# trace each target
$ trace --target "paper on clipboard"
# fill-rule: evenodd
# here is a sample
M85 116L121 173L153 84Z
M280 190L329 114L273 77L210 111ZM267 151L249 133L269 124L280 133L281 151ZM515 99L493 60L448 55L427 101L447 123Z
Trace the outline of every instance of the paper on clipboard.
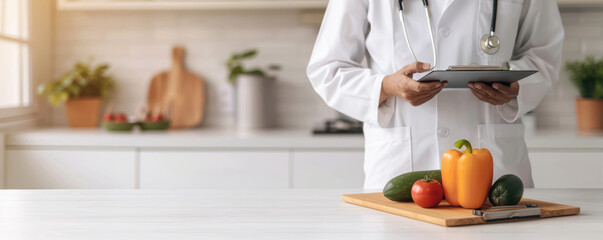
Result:
M468 88L468 84L471 82L479 82L491 84L492 83L499 83L509 85L520 80L539 72L534 70L503 70L499 67L491 66L473 66L469 65L467 66L452 66L447 70L436 70L429 73L417 81L421 82L440 81L447 81L448 83L447 88Z

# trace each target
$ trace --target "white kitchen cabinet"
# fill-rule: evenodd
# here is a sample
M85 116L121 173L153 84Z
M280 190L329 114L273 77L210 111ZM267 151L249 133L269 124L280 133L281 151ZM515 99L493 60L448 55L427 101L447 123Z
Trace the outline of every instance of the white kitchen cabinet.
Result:
M6 150L5 168L5 187L11 189L134 189L136 181L135 170L136 154L135 150L68 150L10 150Z
M5 135L4 145L0 143L0 170L3 155L5 188L141 188L145 189L194 188L232 189L277 188L357 188L363 186L363 151L364 141L362 136L312 136L305 130L271 130L248 136L242 136L230 130L199 129L186 131L110 133L100 129L84 130L50 128L9 133ZM603 187L603 135L595 133L587 136L582 136L573 131L543 131L526 137L530 154L534 179L536 188L572 188Z
M223 152L209 151L143 151L140 155L140 189L218 189L285 188L289 188L289 151L227 151Z
M294 151L292 155L292 188L363 188L364 174L363 168L364 156L364 151Z
M603 188L603 152L535 152L533 151L529 153L531 162L534 182L536 188Z

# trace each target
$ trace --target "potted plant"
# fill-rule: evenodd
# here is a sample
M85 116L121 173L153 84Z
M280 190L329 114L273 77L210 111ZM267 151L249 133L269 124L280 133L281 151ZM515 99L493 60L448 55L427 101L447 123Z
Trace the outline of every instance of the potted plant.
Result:
M251 59L257 55L257 50L250 50L239 53L234 53L226 63L229 73L229 80L236 88L236 121L237 127L241 130L256 130L272 126L271 119L274 119L270 115L272 110L271 89L276 77L267 72L280 70L280 66L276 65L269 65L267 71L259 68L246 69L243 65L243 61Z
M66 109L69 126L73 128L88 127L97 127L99 123L100 113L103 99L106 99L114 89L114 82L111 76L106 75L109 65L103 64L94 67L89 64L78 62L74 66L70 71L65 73L62 77L52 82L38 86L38 94L42 96L46 95L49 103L54 106L57 106L64 102L66 103Z
M569 71L571 80L579 90L581 97L576 99L576 107L578 128L582 130L592 130L603 129L603 58L597 60L592 56L588 56L582 61L578 61L568 62L565 68Z

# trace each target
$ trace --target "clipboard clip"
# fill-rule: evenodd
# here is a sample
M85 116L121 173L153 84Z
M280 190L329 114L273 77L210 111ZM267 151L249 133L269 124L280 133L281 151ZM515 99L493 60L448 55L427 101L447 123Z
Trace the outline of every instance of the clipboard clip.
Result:
M452 65L448 67L447 71L509 71L511 67L510 68L509 62L504 62L501 66L491 65L480 65L476 63L473 63L469 65Z
M447 71L500 71L504 70L501 66L491 65L482 65L472 64L470 65L452 65L448 67Z
M528 204L524 205L513 205L505 206L487 207L473 210L473 215L480 216L487 222L500 221L516 219L529 219L540 218L541 214L541 209L537 205L533 204Z

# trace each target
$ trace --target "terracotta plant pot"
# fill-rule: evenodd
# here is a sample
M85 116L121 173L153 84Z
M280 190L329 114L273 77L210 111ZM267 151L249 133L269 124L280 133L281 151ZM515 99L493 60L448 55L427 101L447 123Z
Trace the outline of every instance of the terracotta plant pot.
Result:
M74 128L95 128L99 126L99 122L101 109L102 105L102 99L99 97L88 97L84 98L71 99L66 102L66 107L68 122L69 127Z
M581 98L577 98L576 101L577 123L580 130L598 130L603 129L603 100L591 99Z

